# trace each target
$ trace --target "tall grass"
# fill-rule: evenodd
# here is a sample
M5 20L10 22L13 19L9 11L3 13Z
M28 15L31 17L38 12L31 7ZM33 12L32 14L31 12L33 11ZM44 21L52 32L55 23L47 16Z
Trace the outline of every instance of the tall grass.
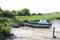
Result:
M16 16L15 18L20 21L26 20L30 21L31 20L35 20L46 19L50 20L51 19L60 18L60 13L52 13L54 14L50 14L38 15L32 16L34 15L30 16Z

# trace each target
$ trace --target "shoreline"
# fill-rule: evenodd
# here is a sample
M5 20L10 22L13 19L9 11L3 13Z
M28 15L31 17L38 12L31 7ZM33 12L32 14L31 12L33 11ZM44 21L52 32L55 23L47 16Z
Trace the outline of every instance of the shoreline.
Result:
M16 38L10 39L6 39L9 40L60 40L60 31L56 30L55 31L55 36L58 38L54 39L56 38L53 38L53 27L57 27L55 28L58 29L60 28L59 26L60 26L59 22L60 24L60 20L53 20L52 24L53 23L54 23L51 28L46 28L48 29L44 28L36 28L26 27L14 28L11 29L11 32L15 34L13 35L16 35Z

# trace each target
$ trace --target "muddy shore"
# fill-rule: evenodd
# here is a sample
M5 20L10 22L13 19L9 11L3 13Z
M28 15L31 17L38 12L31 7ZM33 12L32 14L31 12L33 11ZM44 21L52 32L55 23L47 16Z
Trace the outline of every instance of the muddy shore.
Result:
M11 28L11 33L13 33L14 34L16 38L10 39L6 39L9 40L60 40L60 20L55 20L57 19L51 21L53 24L51 28L33 28L25 26L26 27L15 28ZM56 38L53 38L53 27L57 28L55 30L55 34Z

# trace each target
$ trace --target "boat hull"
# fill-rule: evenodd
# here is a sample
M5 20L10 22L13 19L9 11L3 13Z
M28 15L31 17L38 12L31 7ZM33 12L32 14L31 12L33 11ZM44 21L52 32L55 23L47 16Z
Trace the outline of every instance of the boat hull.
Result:
M53 25L52 24L48 24L38 23L37 24L31 23L27 23L25 22L24 24L31 27L34 27L39 28L37 27L49 28Z

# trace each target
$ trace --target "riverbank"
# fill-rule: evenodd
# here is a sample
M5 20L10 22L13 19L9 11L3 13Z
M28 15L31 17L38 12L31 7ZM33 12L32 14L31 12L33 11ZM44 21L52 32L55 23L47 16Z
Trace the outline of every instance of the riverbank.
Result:
M52 28L47 29L49 28L32 28L26 27L22 27L20 28L12 28L11 32L15 34L13 35L16 35L16 38L13 38L13 40L49 40L54 39L53 36ZM58 31L56 31L55 34L56 37L59 38L60 38L60 32ZM58 35L59 35L59 36L58 37Z
M24 26L26 27L15 28L11 28L11 33L12 33L17 37L12 39L6 39L9 40L60 40L60 23L59 25L60 21L60 20L53 20L51 21L53 24L51 28L34 28L28 27ZM56 29L55 32L55 36L58 38L54 39L56 38L53 38L53 27L57 28Z

